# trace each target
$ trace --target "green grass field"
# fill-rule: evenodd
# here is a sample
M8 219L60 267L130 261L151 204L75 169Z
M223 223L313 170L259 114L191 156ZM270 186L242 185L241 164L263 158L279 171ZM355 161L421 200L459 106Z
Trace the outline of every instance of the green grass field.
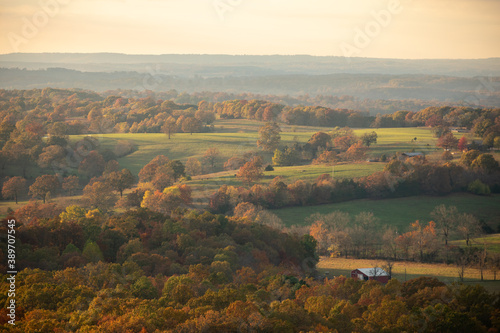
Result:
M135 152L118 160L121 167L130 169L134 174L138 174L139 170L157 155L164 155L172 159L177 159L184 162L190 157L201 159L204 153L208 148L217 147L222 155L218 164L222 165L230 157L252 151L261 151L256 145L258 134L258 129L264 123L248 120L217 120L215 124L216 133L195 133L191 135L186 133L177 133L169 140L166 135L158 133L144 134L145 133L105 134L94 135L99 141L102 149L113 149L121 139L133 142L137 148ZM354 130L357 135L375 130L378 134L378 143L371 146L367 154L378 157L385 153L388 157L396 152L416 151L428 154L442 152L435 147L435 139L428 128L390 128L388 129L366 129ZM293 126L283 125L282 140L282 145L290 145L295 142L306 143L312 135L318 131L328 132L331 128L318 128L303 126ZM264 153L265 160L270 164L272 155L271 153ZM81 140L84 136L71 136L72 141ZM416 137L418 141L411 141Z
M416 220L427 222L431 220L430 213L437 205L444 204L450 206L456 206L460 212L470 213L482 219L496 231L500 225L500 195L496 195L485 197L462 193L441 197L435 197L425 196L378 200L372 200L366 199L326 205L288 208L273 210L271 211L282 219L287 226L294 225L304 225L306 218L314 213L328 214L334 211L343 211L355 216L358 212L367 211L372 212L376 217L380 219L381 224L394 226L400 231L406 231L410 224Z
M374 156L378 156L385 154L388 156L392 155L397 152L409 152L411 151L422 152L427 155L438 152L441 153L443 150L435 146L437 140L428 128L384 128L382 129L363 129L355 130L356 135L360 136L365 133L374 131L378 134L377 144L371 146L368 154ZM417 140L412 140L417 137Z
M492 252L500 253L500 234L493 234L484 237L478 238L472 240L472 244L475 246L481 246L479 247L485 246L487 250L487 251ZM465 240L458 240L450 242L451 244L461 246L465 248L466 244Z
M309 181L313 181L319 176L323 174L333 174L336 179L349 179L371 175L375 172L383 170L385 163L372 163L365 162L361 163L355 163L351 164L337 165L332 168L331 166L313 165L282 167L275 167L275 171L268 171L264 172L264 177L256 183L263 184L269 183L274 178L280 176L284 178L285 183L291 183L299 179ZM228 171L194 177L192 180L185 183L194 186L202 186L211 187L215 189L223 184L234 186L248 186L248 184L244 183L235 176L237 171Z
M127 168L137 175L141 168L158 155L164 155L173 160L180 160L184 162L190 157L201 159L204 153L208 148L217 147L222 155L220 163L222 163L230 157L236 155L249 151L257 150L256 141L257 135L241 133L195 133L192 135L184 133L177 134L169 140L165 134L135 134L128 133L124 134L107 134L94 137L99 139L100 145L100 149L113 149L120 140L127 140L133 142L137 148L135 152L117 160L122 168ZM74 139L79 140L83 136L75 136Z

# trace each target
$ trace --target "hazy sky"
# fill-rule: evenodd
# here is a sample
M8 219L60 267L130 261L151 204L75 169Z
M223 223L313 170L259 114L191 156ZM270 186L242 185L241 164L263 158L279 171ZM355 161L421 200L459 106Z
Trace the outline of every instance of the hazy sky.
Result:
M289 0L0 0L0 53L23 52L114 52L134 54L159 54L182 53L205 54L299 54L393 58L483 58L500 56L500 0Z

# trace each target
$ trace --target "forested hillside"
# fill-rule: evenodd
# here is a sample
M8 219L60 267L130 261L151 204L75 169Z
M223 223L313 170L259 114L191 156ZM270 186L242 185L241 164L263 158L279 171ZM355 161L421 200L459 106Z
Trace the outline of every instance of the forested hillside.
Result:
M341 73L316 75L300 74L274 74L255 76L250 74L254 69L240 76L226 73L213 77L201 73L193 76L172 75L167 71L147 66L147 71L87 72L53 67L41 70L35 70L0 68L0 89L27 89L51 87L56 88L77 88L101 91L120 89L166 91L174 89L178 91L190 93L204 91L232 93L246 93L271 95L352 96L357 99L383 100L390 101L415 100L419 103L430 103L435 106L443 102L454 105L499 107L500 103L499 76L463 77L411 74L397 75L377 74L345 74Z

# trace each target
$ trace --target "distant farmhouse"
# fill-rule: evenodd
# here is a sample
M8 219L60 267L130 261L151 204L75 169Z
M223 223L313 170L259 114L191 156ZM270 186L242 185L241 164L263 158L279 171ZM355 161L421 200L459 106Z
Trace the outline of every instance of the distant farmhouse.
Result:
M418 156L425 157L425 154L420 152L405 152L400 155L400 160L403 160L415 157L420 157Z
M452 127L450 128L451 132L456 133L468 133L471 131L469 130L465 127Z
M383 283L388 283L391 277L390 276L386 271L381 268L375 267L373 268L362 268L351 271L351 278L356 279L363 281L374 280Z

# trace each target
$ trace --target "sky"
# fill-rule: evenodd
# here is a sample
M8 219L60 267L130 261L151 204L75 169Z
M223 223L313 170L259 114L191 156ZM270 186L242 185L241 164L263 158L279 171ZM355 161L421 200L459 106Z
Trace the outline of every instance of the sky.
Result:
M71 52L80 53L111 52L133 54L249 54L258 55L281 54L305 54L323 56L347 56L385 58L428 59L448 58L457 59L500 57L500 0L269 0L0 0L0 54L19 52Z

